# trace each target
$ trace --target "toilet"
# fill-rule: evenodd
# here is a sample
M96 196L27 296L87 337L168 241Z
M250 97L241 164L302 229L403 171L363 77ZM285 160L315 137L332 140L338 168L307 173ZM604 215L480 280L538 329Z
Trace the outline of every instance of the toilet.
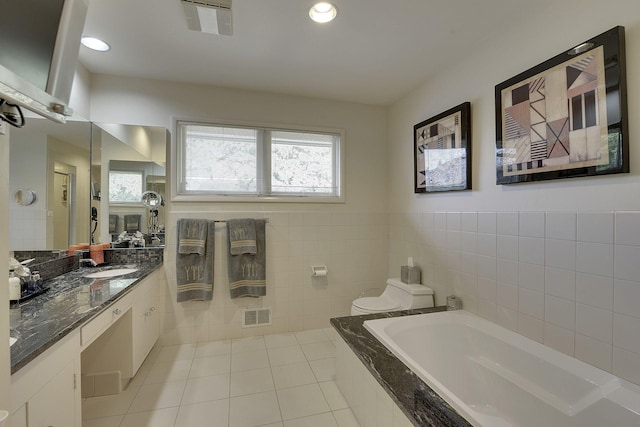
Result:
M387 285L383 293L378 297L362 297L353 301L351 309L351 315L359 315L394 311L412 309L434 307L433 290L430 288L420 284L408 284L404 283L398 278L392 278L387 280Z

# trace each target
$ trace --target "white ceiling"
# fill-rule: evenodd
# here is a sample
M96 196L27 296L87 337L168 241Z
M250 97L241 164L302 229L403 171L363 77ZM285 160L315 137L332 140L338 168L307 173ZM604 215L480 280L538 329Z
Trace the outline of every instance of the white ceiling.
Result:
M188 30L180 0L90 0L84 34L101 37L113 47L109 53L99 53L80 48L80 62L93 73L119 75L247 89L381 105L391 104L428 79L430 75L452 64L513 24L541 7L553 4L551 0L334 0L339 12L334 22L322 25L312 22L307 16L313 0L233 0L233 36L219 36Z

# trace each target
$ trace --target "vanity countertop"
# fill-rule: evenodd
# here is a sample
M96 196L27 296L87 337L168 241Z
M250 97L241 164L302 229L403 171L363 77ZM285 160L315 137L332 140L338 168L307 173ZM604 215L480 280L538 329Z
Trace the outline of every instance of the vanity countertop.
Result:
M12 332L16 331L20 339L10 348L11 356L11 374L15 373L76 328L97 315L114 302L128 293L137 283L162 266L162 262L137 264L113 265L98 267L84 267L46 281L44 285L50 287L47 292L10 309L10 325ZM93 279L84 277L85 275L114 268L136 268L135 272L110 278Z
M446 307L430 308L336 318L331 318L331 324L369 371L407 416L415 425L426 426L451 427L470 427L469 423L414 373L409 369L363 326L363 322L367 320L444 311Z

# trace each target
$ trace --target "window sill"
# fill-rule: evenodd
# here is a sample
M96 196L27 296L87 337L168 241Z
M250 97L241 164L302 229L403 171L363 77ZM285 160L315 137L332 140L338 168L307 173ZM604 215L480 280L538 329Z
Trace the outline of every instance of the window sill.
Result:
M344 196L337 197L329 196L320 197L314 196L259 196L219 195L181 194L172 196L172 202L192 202L249 203L309 203L332 204L342 204L347 202Z

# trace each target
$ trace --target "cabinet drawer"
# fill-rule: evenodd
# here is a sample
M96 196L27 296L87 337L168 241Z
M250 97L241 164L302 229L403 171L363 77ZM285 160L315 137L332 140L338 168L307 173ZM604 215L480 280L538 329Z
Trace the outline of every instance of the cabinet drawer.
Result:
M106 308L104 312L103 312L83 326L82 325L80 332L81 344L82 348L87 346L114 322L120 318L131 306L130 298L123 298L123 299Z

